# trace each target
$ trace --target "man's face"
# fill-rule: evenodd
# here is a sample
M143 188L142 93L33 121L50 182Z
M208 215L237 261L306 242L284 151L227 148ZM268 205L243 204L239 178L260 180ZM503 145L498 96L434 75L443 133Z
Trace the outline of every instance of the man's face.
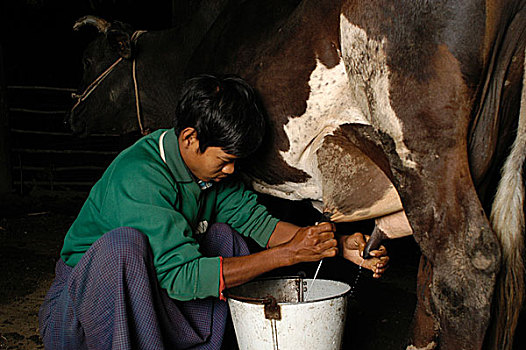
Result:
M208 182L213 181L217 182L220 181L233 173L235 169L235 162L237 158L236 156L226 153L219 147L209 147L202 153L198 150L191 153L189 159L187 159L187 165L194 175L201 180Z
M192 127L187 127L179 134L178 139L180 152L184 162L194 176L203 181L208 182L213 181L218 182L230 175L234 172L235 161L239 158L225 152L219 147L209 147L202 153L199 148L199 141L197 138L197 132Z

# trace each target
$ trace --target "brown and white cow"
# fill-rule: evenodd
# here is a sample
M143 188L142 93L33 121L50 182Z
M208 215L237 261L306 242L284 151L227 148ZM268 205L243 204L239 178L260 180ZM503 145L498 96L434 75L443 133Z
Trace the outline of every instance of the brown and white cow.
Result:
M364 1L305 0L299 1L246 1L218 17L205 35L189 47L173 40L183 37L182 28L133 36L127 30L114 47L134 47L128 56L72 111L71 124L80 131L133 130L139 122L152 129L169 125L180 82L185 77L204 72L227 72L241 75L257 88L270 119L269 135L259 153L246 171L258 191L289 199L309 199L321 209L332 211L335 222L377 218L377 228L393 237L412 232L423 253L419 272L417 305L409 349L480 349L484 342L494 349L510 349L519 311L523 300L523 277L524 190L522 176L526 146L526 97L523 88L526 34L526 9L524 0ZM103 35L94 43L100 48L88 58L97 64L87 70L81 91L118 57L118 53L108 55L114 35ZM112 24L102 25L104 33L111 33ZM489 332L491 312L495 319Z

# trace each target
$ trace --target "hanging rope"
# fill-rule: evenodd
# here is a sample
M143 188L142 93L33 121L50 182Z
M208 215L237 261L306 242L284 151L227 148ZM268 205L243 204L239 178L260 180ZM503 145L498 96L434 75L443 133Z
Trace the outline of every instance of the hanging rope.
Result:
M82 94L72 93L72 98L77 99L76 103L74 105L71 110L72 112L78 107L80 103L86 100L89 96L102 82L117 66L123 59L122 57L119 57L114 63L103 72L86 88ZM140 108L140 101L136 69L136 59L134 58L132 62L132 77L134 88L135 98L136 112L139 128L142 135L146 135L151 132L143 126ZM141 35L147 31L142 30L136 31L132 34L131 41L135 46L140 35Z
M150 131L143 128L142 120L141 116L140 105L139 91L138 86L136 72L136 60L134 57L132 64L132 75L133 79L135 96L136 106L136 112L139 128L142 135L146 135L150 133ZM141 35L146 31L135 31L132 36L131 40L135 43L140 35Z

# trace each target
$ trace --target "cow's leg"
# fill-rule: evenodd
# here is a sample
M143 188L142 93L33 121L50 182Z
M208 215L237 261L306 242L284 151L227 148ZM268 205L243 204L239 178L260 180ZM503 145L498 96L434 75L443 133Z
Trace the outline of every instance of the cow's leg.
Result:
M372 12L366 3L348 2L342 8L340 27L342 54L349 77L350 96L354 97L366 117L376 132L372 135L365 130L360 131L363 139L372 139L386 154L392 174L391 178L397 189L414 232L414 236L425 258L430 281L427 285L419 285L419 290L430 290L419 297L418 310L413 334L414 346L425 349L437 344L442 349L480 349L489 320L491 300L500 259L499 246L479 201L470 176L467 153L467 135L472 95L463 78L459 63L447 47L422 42L418 56L413 56L410 66L406 57L397 51L397 43L405 53L405 40L390 42L392 32L382 33L383 28L374 25L391 19L382 17L383 11ZM429 332L423 332L422 324L432 324Z
M442 349L481 349L490 314L490 306L500 259L498 243L479 201L470 176L466 143L469 114L469 97L458 63L445 47L438 47L428 70L433 73L423 79L415 79L399 74L392 74L391 102L403 128L404 141L411 154L412 165L405 161L398 150L386 149L393 171L394 182L397 186L416 239L425 258L418 282L419 298L412 338L417 348L425 348L434 342ZM433 328L425 326L433 323Z
M431 302L431 288L433 273L433 269L428 259L422 254L420 261L417 280L417 303L411 327L412 332L409 336L409 344L419 344L421 349L435 349L438 341L437 337L438 331L436 328L440 321L435 316L437 312ZM417 350L418 348L414 345L410 345L406 350Z
M416 169L404 167L397 155L387 152L392 163L393 174L383 170L381 157L375 158L372 144L367 151L355 138L358 128L365 139L372 139L371 129L363 126L348 125L335 132L333 136L328 136L317 153L319 169L322 175L324 201L335 214L337 221L352 221L358 212L362 217L373 217L385 215L389 210L382 212L376 204L387 198L386 193L392 193L390 176L396 181L406 201L409 218L417 240L424 254L418 278L418 301L413 331L411 336L412 344L417 348L432 348L438 343L442 349L477 349L481 346L489 317L489 309L498 261L498 247L478 199L469 175L465 145L453 135L431 136L418 142L413 149L421 148L413 154L415 162L419 165ZM390 210L401 207L396 200L386 201ZM459 131L443 128L445 133ZM400 228L406 220L399 220ZM384 140L383 144L390 144Z
M418 301L415 321L412 333L412 344L419 348L424 348L433 342L439 345L439 349L480 349L489 320L490 308L495 281L495 277L499 264L498 245L473 191L464 192L463 187L469 185L452 179L452 186L441 187L435 195L428 190L424 198L413 198L407 205L408 214L414 230L414 236L424 254L418 280ZM414 184L408 184L408 191L415 192L419 182L414 180ZM449 205L439 207L436 203L445 203ZM415 206L421 211L415 214Z

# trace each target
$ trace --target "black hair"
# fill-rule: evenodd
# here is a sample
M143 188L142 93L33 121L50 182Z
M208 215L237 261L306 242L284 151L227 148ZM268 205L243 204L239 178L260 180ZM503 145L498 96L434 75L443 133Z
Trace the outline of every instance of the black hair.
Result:
M175 132L178 136L186 127L193 127L196 131L201 153L205 151L207 147L219 147L227 153L243 158L254 152L260 146L265 130L265 119L259 107L255 93L251 86L245 81L239 77L234 75L217 76L211 75L201 75L190 79L185 83L175 112L174 123Z

